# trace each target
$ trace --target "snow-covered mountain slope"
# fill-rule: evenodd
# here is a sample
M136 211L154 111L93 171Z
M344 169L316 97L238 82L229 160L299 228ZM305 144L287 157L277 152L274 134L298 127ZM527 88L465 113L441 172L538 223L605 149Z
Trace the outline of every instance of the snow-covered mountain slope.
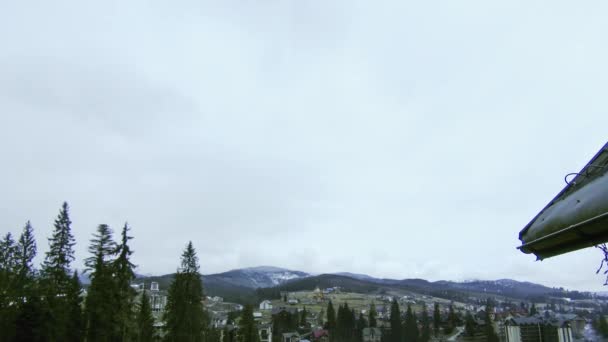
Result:
M213 281L223 281L235 285L250 288L261 288L277 286L290 281L303 278L310 276L308 273L269 266L262 266L258 267L237 269L222 273L207 275L203 277Z

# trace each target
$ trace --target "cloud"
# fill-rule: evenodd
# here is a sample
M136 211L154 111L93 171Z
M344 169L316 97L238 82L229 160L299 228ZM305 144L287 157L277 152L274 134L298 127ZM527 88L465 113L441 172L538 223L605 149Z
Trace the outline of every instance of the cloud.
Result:
M127 220L133 226L135 257L142 273L173 272L184 244L191 239L199 252L203 271L207 273L268 263L313 272L347 271L397 278L418 277L431 279L514 278L579 289L601 289L602 278L594 273L600 254L590 249L538 263L516 250L518 231L563 187L562 175L579 169L605 141L606 101L603 91L608 75L605 63L608 53L601 35L606 29L602 4L571 7L567 2L552 3L551 7L514 2L508 4L470 3L409 4L390 0L381 4L358 1L314 2L282 1L184 1L168 4L143 2L86 4L64 0L33 7L14 2L0 5L0 41L4 42L0 65L0 189L1 231L17 231L28 218L34 223L42 256L54 217L63 199L71 202L79 261L86 256L86 243L98 223L107 223L117 229Z

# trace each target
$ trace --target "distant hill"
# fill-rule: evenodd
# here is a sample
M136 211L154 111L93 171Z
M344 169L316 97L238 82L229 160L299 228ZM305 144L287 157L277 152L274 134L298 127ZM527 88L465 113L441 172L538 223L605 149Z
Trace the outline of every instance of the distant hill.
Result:
M224 298L228 301L240 303L254 303L257 301L256 288L271 288L292 281L293 281L311 276L304 272L287 270L282 268L266 266L256 267L232 270L227 272L207 275L202 276L205 294L209 296L219 296ZM167 289L172 281L174 274L166 274L168 275L145 277L140 278L137 280L148 284L153 281L158 282L161 289Z
M447 281L436 281L432 282L422 279L387 279L375 278L367 275L344 272L332 274L311 275L303 272L268 266L230 270L232 271L202 276L206 296L222 296L228 301L240 303L254 303L264 298L278 298L281 292L287 292L307 290L313 290L317 287L324 288L339 286L346 291L364 293L385 293L392 290L404 290L446 299L466 301L471 297L503 296L515 299L527 299L551 296L576 296L582 293L559 290L537 284L507 279L501 279L492 281L478 280L461 282ZM173 279L173 273L164 276L141 277L138 281L150 282L157 281L162 289L167 289Z
M363 280L368 280L372 281L377 280L379 279L369 276L370 275L361 274L346 272L339 272L337 273L333 273L331 274L337 275L344 276L356 279Z
M401 280L389 279L382 279L359 275L351 276L346 273L323 274L293 281L268 289L259 291L267 296L272 296L284 291L292 291L313 290L317 287L325 288L338 286L349 292L372 293L384 293L391 290L404 290L416 293L454 300L466 301L471 297L477 297L484 298L490 296L502 296L517 299L526 299L556 295L556 290L545 286L528 282L523 282L507 279L492 281L470 281L464 282L442 281L430 282L423 279L405 279Z
M247 268L232 270L227 272L209 275L204 276L204 279L228 283L237 286L245 287L254 289L271 287L280 285L286 282L309 277L309 273L268 266L262 266L260 267Z

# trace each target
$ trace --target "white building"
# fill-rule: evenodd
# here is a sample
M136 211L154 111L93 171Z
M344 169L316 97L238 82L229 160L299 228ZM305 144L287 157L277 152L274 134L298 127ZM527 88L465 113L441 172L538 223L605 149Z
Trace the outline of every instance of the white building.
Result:
M261 310L272 310L273 307L271 302L269 300L265 300L260 303L259 308Z
M539 317L520 317L508 319L505 323L505 336L507 342L538 341L572 342L573 340L572 330L568 321L558 320L546 320Z

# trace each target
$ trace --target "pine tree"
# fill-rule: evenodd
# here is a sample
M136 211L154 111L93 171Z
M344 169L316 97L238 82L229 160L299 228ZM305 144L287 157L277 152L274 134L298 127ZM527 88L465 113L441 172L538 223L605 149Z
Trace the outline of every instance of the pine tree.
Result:
M134 327L131 323L133 320L135 312L133 310L136 292L130 285L135 278L134 268L135 266L130 260L132 252L129 246L129 241L133 238L127 234L130 229L126 223L122 228L121 241L118 245L115 252L117 256L112 265L116 283L117 295L117 315L116 320L120 326L119 327L121 334L121 340L126 341L133 333Z
M393 299L391 306L390 313L390 328L391 330L389 342L402 342L402 331L401 314L400 310L399 305L396 299Z
M240 342L259 342L259 337L256 323L253 316L253 309L251 305L247 304L243 309L241 319L239 323L239 332Z
M376 327L377 325L377 312L375 306L375 305L372 301L372 303L370 306L369 314L368 315L369 327Z
M416 317L412 310L410 305L408 305L406 313L404 328L404 336L406 342L418 342L419 338L419 332Z
M434 336L436 337L439 335L441 322L441 316L438 303L434 303L433 320L433 324Z
M431 337L431 324L426 305L427 304L423 304L422 319L422 328L420 340L422 342L426 342L430 341Z
M90 272L91 282L86 299L85 305L86 329L87 342L93 342L120 341L122 336L119 323L117 322L118 302L116 283L113 277L112 258L116 250L116 245L112 238L112 230L106 225L101 223L98 227L89 247L90 257L85 260L86 271Z
M532 304L529 311L529 316L533 316L537 314L538 312L534 303L532 303Z
M49 239L49 250L46 255L42 265L42 277L41 282L43 295L45 300L45 308L48 318L46 322L47 329L45 333L48 337L50 341L66 341L69 331L69 305L66 294L70 286L71 264L74 259L74 252L75 240L71 231L71 222L69 216L69 211L68 204L64 202L57 218L54 223L54 229L52 235Z
M137 313L136 320L136 342L145 342L152 341L154 337L154 320L150 304L150 300L146 293L145 287L142 293L141 300Z
M166 341L173 342L196 342L203 341L204 331L207 324L206 314L202 305L203 295L203 289L197 255L190 241L182 255L181 266L169 288L164 319L166 323Z

